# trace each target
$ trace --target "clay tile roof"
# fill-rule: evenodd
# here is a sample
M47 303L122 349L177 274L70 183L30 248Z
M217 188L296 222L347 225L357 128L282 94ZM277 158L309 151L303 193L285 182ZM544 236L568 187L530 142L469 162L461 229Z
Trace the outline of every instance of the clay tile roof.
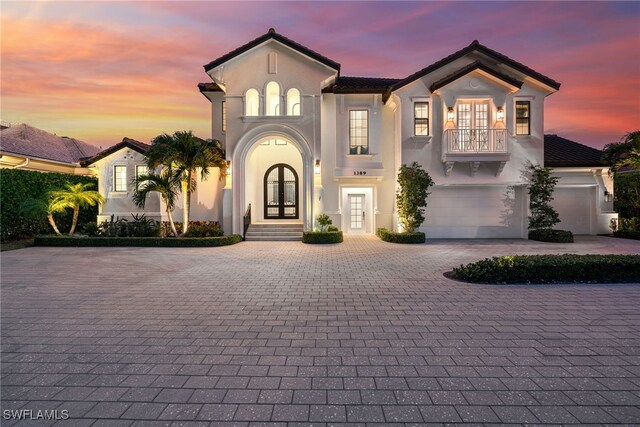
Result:
M89 158L83 159L82 164L83 166L87 166L94 163L111 154L114 153L123 148L129 148L133 150L142 154L145 154L151 146L148 144L126 137L125 136L121 142L110 147L100 152Z
M462 77L476 70L481 70L509 84L518 88L521 88L523 82L521 81L506 75L479 61L475 61L472 63L463 67L451 74L433 83L430 87L430 91L433 92Z
M219 86L214 82L209 82L207 83L199 83L198 86L200 92L221 92L223 91L221 87Z
M544 135L544 165L550 167L581 167L606 166L606 164L602 159L602 151L561 137L557 135Z
M47 160L74 165L79 163L80 159L94 155L99 151L99 148L73 138L58 136L26 124L19 124L0 130L0 152L8 154L13 154L27 157Z
M367 94L372 93L385 93L389 87L398 81L400 79L386 78L354 77L340 76L334 83L323 90L324 93L363 93Z
M474 51L480 52L489 57L510 67L547 85L556 90L560 89L560 83L498 52L480 44L478 40L474 40L471 44L432 64L395 83L385 95L385 102L391 94L391 91L396 90L436 70Z
M278 33L271 27L267 33L224 55L203 66L206 72L238 56L271 39L275 40L299 52L304 55L309 57L335 70L340 71L340 64L292 40Z

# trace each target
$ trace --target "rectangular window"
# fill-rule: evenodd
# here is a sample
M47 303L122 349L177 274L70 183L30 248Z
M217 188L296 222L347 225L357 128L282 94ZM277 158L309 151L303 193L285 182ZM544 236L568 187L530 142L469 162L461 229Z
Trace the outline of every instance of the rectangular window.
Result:
M222 132L226 132L226 124L227 118L226 105L226 101L222 101Z
M429 102L414 102L414 136L429 136Z
M368 110L351 110L349 113L349 127L350 149L350 154L368 154Z
M530 101L516 101L516 135L531 135L530 124Z
M138 180L140 176L149 174L148 173L148 167L145 165L136 165L136 180Z
M114 165L114 185L113 187L115 192L127 192L127 177L126 166L122 165Z

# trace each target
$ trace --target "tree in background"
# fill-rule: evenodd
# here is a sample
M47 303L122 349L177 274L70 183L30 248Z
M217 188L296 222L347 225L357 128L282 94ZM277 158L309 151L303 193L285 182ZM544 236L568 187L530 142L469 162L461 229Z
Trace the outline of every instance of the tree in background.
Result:
M606 145L603 151L603 160L609 164L611 168L611 172L615 174L623 168L626 167L640 171L640 130L626 134L619 142Z
M425 220L424 212L427 205L428 189L435 184L429 174L424 170L420 164L415 162L410 166L402 165L399 170L398 176L397 180L399 187L396 193L396 199L397 211L400 223L404 231L412 234Z
M204 140L195 136L191 131L176 131L173 135L163 134L158 136L152 140L152 144L146 155L149 169L154 170L160 166L164 166L170 174L170 178L175 182L180 184L183 200L183 222L182 237L188 232L191 197L192 193L196 190L198 169L200 170L200 176L203 181L208 177L211 167L216 167L220 169L220 181L226 177L226 164L224 151L221 142L216 140Z

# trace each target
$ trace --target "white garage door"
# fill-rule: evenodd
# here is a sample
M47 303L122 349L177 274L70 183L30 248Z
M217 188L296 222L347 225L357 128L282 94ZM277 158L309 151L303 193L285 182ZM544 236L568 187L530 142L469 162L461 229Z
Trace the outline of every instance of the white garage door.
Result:
M592 208L594 205L593 200L595 189L594 187L584 187L562 188L557 187L554 192L552 206L558 211L561 221L555 228L568 230L576 234L591 234L591 224Z
M427 238L522 238L522 189L518 189L514 198L507 199L507 187L468 187L441 187L433 189L427 200L428 204L425 223L422 228L427 234Z

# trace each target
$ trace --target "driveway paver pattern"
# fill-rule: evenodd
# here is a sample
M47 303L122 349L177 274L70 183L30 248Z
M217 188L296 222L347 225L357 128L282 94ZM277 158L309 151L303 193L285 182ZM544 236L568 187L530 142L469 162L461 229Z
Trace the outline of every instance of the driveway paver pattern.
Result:
M67 410L69 420L29 422L2 420L2 425L104 425L321 426L336 425L379 426L419 425L423 423L615 423L640 424L640 284L537 285L476 285L445 280L442 273L460 264L495 255L545 253L640 253L640 242L602 237L578 237L576 244L551 244L517 240L431 241L424 245L393 245L371 236L349 237L340 245L307 245L297 242L247 242L223 248L33 248L1 253L1 397L3 410Z

